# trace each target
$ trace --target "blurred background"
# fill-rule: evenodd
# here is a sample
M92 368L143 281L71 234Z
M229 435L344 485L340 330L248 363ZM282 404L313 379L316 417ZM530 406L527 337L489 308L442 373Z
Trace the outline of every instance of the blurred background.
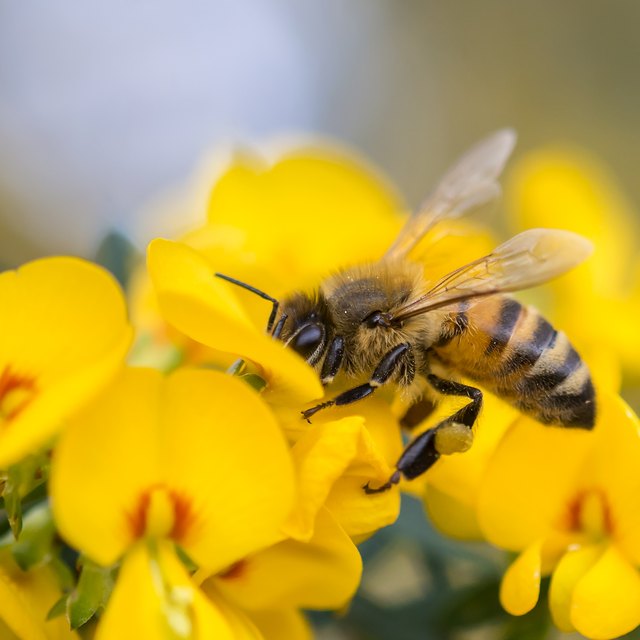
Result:
M42 254L71 253L90 256L107 229L119 227L142 243L154 234L153 221L144 220L143 206L165 189L186 179L203 155L222 142L264 139L283 132L316 133L335 137L363 151L389 175L413 205L453 157L482 135L504 125L514 126L520 134L519 152L550 142L565 142L590 148L614 169L634 203L640 198L636 169L640 164L640 74L639 3L629 0L614 2L575 0L510 3L506 1L365 0L310 2L306 0L139 0L27 2L0 1L0 261L9 266Z
M517 154L552 142L589 148L611 167L634 205L640 201L640 182L635 178L640 161L640 37L640 2L576 0L526 2L454 0L326 0L317 3L304 0L139 0L24 2L0 1L0 264L9 267L41 255L68 253L92 257L106 232L118 228L140 247L163 229L148 205L172 187L184 183L207 154L219 145L238 141L261 142L283 134L316 134L333 137L365 153L392 179L413 207L456 155L485 134L503 126L514 126L521 137ZM523 618L509 619L496 600L505 557L483 545L462 545L438 536L426 523L420 506L407 497L400 522L362 546L367 568L359 597L344 617L314 615L320 638L391 640L512 638L526 640L553 636L545 604Z

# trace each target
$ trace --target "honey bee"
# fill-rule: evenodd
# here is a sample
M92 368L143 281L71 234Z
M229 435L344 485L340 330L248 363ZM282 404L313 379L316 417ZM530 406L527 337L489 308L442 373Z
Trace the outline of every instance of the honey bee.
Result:
M385 384L411 391L429 388L437 394L467 397L470 402L434 427L415 438L404 450L389 481L375 488L365 485L367 494L388 490L402 478L413 479L425 472L443 455L467 450L472 442L474 424L482 406L483 392L465 381L476 383L544 424L591 430L594 425L596 409L594 388L588 368L563 332L555 330L533 307L527 306L504 294L543 283L578 265L592 252L591 242L567 230L531 229L513 237L489 254L457 269L432 284L426 279L422 265L409 256L434 225L459 216L499 194L498 178L515 144L515 133L502 129L473 147L454 164L420 208L409 219L385 255L377 262L348 268L326 279L314 293L296 292L281 303L254 288L226 276L217 275L258 293L274 303L267 330L317 369L323 385L329 385L339 372L354 381L365 376L367 380L301 413L307 420L326 407L346 405L365 399ZM404 425L410 428L422 420L434 404L429 394L418 397L404 418Z

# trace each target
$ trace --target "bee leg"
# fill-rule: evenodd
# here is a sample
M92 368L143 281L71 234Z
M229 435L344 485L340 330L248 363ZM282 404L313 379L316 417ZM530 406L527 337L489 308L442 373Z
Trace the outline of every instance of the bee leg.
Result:
M283 313L278 321L274 327L272 333L272 337L275 339L279 338L285 323L289 316L285 313ZM266 330L268 334L269 328L269 323Z
M321 381L324 386L331 383L339 371L342 365L344 357L344 338L341 336L335 336L330 343L323 364L321 372Z
M420 399L409 407L400 420L401 427L407 430L411 430L413 429L431 415L437 406L437 403L432 399L425 396Z
M443 455L465 451L470 447L473 438L472 427L482 406L482 393L479 389L463 384L445 380L431 374L427 378L430 384L439 392L445 395L465 396L473 400L451 416L417 437L408 445L396 464L396 470L388 482L375 489L366 484L363 488L366 494L386 491L399 482L401 475L410 480L414 479L426 471Z
M401 343L385 354L375 369L369 382L345 391L332 400L327 401L302 412L302 416L307 420L317 412L331 406L343 406L365 398L373 393L376 388L386 383L399 368L404 365L406 369L405 376L408 380L407 384L411 382L414 374L414 362L410 343Z
M440 455L436 448L435 444L436 438L435 429L430 429L417 437L407 446L396 464L396 470L386 483L376 488L371 488L367 482L363 487L366 494L371 494L383 492L390 489L395 484L397 484L402 476L410 480L416 478L427 470L439 459Z

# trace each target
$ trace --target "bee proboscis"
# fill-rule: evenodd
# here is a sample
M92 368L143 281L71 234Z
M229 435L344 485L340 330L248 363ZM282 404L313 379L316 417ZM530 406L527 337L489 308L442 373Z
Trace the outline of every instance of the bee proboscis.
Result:
M302 413L305 419L330 406L350 404L372 395L379 386L391 384L418 395L413 409L432 404L429 397L418 397L426 387L438 394L467 397L471 402L416 438L404 450L389 481L378 487L363 487L369 493L387 490L403 476L410 480L422 474L443 455L466 450L471 445L474 424L482 406L482 391L459 380L465 378L498 395L525 413L546 424L591 429L595 423L596 402L590 372L563 332L555 330L533 307L523 305L505 294L546 282L581 263L592 251L591 242L574 233L555 229L532 229L518 234L487 255L448 273L434 284L428 284L419 261L411 261L411 251L436 224L459 216L499 194L498 178L515 144L515 134L509 129L498 131L468 151L445 175L431 195L409 219L392 245L379 261L346 269L326 279L314 293L295 292L280 304L265 294L226 276L220 276L253 291L274 302L267 330L303 357L318 371L323 385L329 385L340 372L353 381L365 375L369 379ZM407 413L424 417L424 410ZM405 425L414 426L408 416Z

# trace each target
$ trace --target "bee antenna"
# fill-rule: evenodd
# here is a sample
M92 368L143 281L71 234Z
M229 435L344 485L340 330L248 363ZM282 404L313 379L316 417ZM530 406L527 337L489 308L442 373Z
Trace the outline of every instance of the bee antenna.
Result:
M247 290L271 302L273 306L267 325L267 333L271 332L277 313L279 306L279 301L260 290L248 284L226 275L215 272L215 276Z

